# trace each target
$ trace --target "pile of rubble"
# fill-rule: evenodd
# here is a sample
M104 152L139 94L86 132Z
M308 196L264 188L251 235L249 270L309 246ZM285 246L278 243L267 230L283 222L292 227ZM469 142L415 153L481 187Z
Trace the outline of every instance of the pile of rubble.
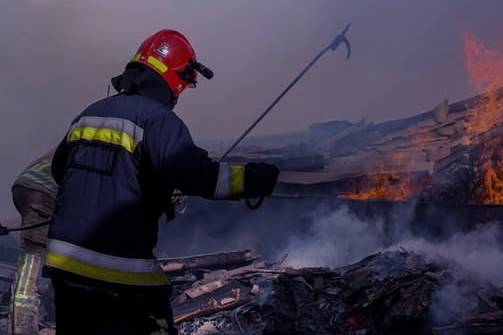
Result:
M250 326L262 328L262 322L256 322L251 325L245 325L245 321L239 321L242 317L254 314L255 303L266 299L275 276L285 271L280 267L281 261L275 264L267 264L248 250L234 252L210 254L182 258L166 259L161 260L163 269L170 275L174 288L174 297L172 305L175 321L179 326L181 334L197 334L205 329L205 334L210 334L209 330L212 329L218 333L233 334L250 333Z
M503 290L465 270L454 263L438 258L434 259L401 249L372 255L354 264L334 269L322 268L308 268L294 269L282 267L286 255L275 263L266 263L248 250L210 254L179 258L161 259L162 267L170 275L174 288L172 304L176 324L181 335L296 334L396 335L400 334L423 335L490 335L503 334ZM12 278L10 273L8 281L0 293L0 332L8 334L9 288ZM55 333L53 327L45 328L41 334Z
M181 334L366 334L433 334L437 335L466 334L503 334L503 292L491 284L447 261L429 260L415 253L400 250L372 255L353 265L334 269L316 268L294 269L281 268L280 263L266 264L247 251L231 253L232 262L215 262L225 259L225 254L207 255L168 261L163 266L172 273L177 295L173 302L175 318ZM194 260L201 265L202 258L210 268L189 266ZM179 268L174 272L168 267Z

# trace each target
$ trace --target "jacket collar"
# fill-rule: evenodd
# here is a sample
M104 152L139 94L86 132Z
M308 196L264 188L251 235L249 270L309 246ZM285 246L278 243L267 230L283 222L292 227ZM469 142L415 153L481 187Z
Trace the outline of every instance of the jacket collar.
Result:
M139 94L156 100L166 105L171 109L177 104L177 99L172 93L169 87L161 76L156 72L143 64L135 63L131 63L126 66L126 68L122 74L111 79L112 86L120 93L131 94Z

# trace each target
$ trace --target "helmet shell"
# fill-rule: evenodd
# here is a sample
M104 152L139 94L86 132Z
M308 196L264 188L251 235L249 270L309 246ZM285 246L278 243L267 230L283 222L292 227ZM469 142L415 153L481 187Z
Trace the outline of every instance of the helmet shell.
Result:
M178 73L184 70L191 61L196 61L196 54L190 43L186 37L178 31L165 29L167 30L162 30L147 38L141 45L131 62L138 62L151 68L161 75L170 88L173 94L177 97L191 84L180 77ZM195 79L198 73L194 73Z

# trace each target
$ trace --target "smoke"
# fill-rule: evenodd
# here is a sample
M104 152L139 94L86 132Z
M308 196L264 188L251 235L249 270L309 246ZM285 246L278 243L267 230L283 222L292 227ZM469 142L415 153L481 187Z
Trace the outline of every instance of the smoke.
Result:
M454 261L459 264L464 268L482 277L490 280L495 284L499 286L503 286L503 273L501 270L501 264L503 264L503 253L502 246L503 236L501 227L501 223L494 222L479 226L476 230L465 233L455 233L448 241L435 243L421 239L415 239L405 240L398 243L403 248L421 253L433 258L439 256Z
M376 222L376 224L370 224L350 215L347 208L343 208L323 217L314 219L307 232L304 236L295 236L291 237L289 245L285 251L289 255L287 261L287 266L298 267L325 266L334 267L345 265L358 260L383 248L383 234L384 234L382 222Z
M370 220L359 219L345 207L331 213L314 216L306 234L291 237L284 252L288 253L287 265L295 267L316 266L327 266L331 267L346 265L359 260L367 255L378 252L402 248L425 255L427 259L434 260L441 258L450 260L481 277L490 281L499 286L503 286L503 273L500 268L503 263L503 231L499 222L480 224L473 230L464 232L459 229L453 229L447 239L427 239L423 237L418 237L412 229L410 222L411 209L406 209L393 213L393 222L391 229L382 219ZM437 220L444 220L439 216Z

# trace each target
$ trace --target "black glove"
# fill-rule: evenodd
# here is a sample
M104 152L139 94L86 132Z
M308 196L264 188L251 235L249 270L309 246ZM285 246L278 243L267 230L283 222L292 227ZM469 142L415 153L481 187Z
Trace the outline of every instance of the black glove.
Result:
M274 165L263 163L249 163L245 166L244 189L244 196L252 198L254 197L267 196L271 195L273 191L277 181L279 174L279 169Z

